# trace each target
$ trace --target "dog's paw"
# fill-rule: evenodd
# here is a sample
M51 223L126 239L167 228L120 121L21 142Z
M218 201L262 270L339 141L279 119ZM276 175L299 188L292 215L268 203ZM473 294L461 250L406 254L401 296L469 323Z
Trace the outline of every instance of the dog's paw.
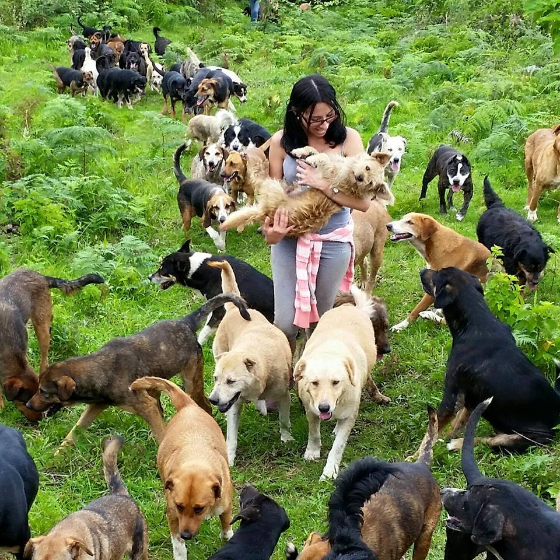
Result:
M319 460L320 458L320 449L311 449L308 447L305 452L304 455L304 460L308 461L312 461Z
M391 332L399 332L405 329L409 326L409 322L408 319L406 319L390 328Z
M447 449L450 451L459 451L462 449L463 445L463 438L459 438L455 439L451 439L447 445Z
M230 540L233 536L233 531L231 528L225 531L223 529L221 532L221 536L223 540Z
M284 443L291 442L289 441L294 441L294 439L290 433L288 432L285 432L281 433L281 441Z
M294 558L296 558L298 554L298 551L295 545L291 542L287 542L285 548L284 552L287 559Z
M422 318L438 323L442 323L444 321L444 317L437 313L433 311L424 311L419 314Z
M391 398L388 397L380 393L375 397L375 401L376 403L381 405L388 404L391 402Z
M268 411L267 404L266 400L258 400L254 402L257 412L262 416L267 416Z
M327 464L324 469L322 474L320 478L320 481L331 480L335 479L337 477L338 473L338 469L336 466Z
M536 210L534 211L529 210L527 216L527 220L528 220L532 222L537 221L537 212Z
M316 149L309 146L305 146L307 147L298 148L294 150L292 150L291 155L296 159L301 159L303 160L312 155L319 153Z
M456 220L458 221L462 221L464 218L464 214L458 213L456 216Z

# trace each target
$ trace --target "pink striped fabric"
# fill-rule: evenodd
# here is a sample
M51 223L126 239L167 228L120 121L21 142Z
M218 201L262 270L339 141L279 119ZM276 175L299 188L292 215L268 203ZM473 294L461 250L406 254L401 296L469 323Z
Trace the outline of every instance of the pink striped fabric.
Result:
M319 320L315 297L316 281L320 260L323 241L329 241L346 242L351 244L351 254L347 270L340 287L341 291L349 292L354 276L354 257L355 249L353 239L354 224L351 218L349 223L345 226L326 234L306 234L298 237L296 251L296 272L295 313L294 324L301 328L306 328Z

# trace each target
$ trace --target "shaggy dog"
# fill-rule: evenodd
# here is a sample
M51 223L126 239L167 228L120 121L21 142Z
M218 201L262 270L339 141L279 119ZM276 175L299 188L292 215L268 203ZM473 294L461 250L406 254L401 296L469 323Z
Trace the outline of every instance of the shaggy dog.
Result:
M85 50L85 56L83 64L81 68L81 72L90 72L94 79L92 87L91 85L93 95L98 95L97 83L96 83L99 72L98 71L96 62L91 56L91 50L88 46L83 50Z
M259 200L257 204L235 212L221 225L223 230L235 228L241 233L246 225L256 222L263 223L267 216L272 220L277 209L285 208L289 211L290 225L294 226L289 235L296 236L321 229L335 212L341 207L317 189L305 189L290 197L284 189L282 182L270 178L260 184L258 190ZM376 198L390 204L394 203L394 197L384 181L384 168L389 161L390 155L384 152L368 155L364 153L351 157L331 156L317 152L314 148L306 147L292 152L295 157L306 161L317 168L323 178L327 180L332 187L338 189L345 194L359 198L368 199Z
M189 122L188 129L189 134L194 138L204 143L211 142L218 142L225 129L237 122L236 116L224 109L220 109L215 116L203 115L194 116Z
M192 161L191 168L191 179L203 179L212 183L220 184L223 180L221 177L228 154L227 150L223 147L215 143L204 145Z

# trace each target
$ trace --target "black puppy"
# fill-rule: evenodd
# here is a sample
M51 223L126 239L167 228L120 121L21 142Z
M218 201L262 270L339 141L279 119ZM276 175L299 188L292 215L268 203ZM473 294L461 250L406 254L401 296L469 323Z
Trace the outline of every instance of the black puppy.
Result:
M150 281L159 285L160 289L165 290L176 284L199 291L207 300L222 293L221 271L208 265L209 262L226 260L232 268L242 297L246 301L249 308L259 311L272 323L274 319L274 294L273 281L268 277L247 263L230 255L213 255L209 253L192 251L190 245L190 240L187 240L179 250L166 256L163 260L158 270L149 276ZM225 313L224 308L218 308L210 316L205 326L199 333L198 340L201 345L215 332Z
M153 27L153 33L155 37L154 49L157 55L162 56L165 54L166 49L168 45L172 43L172 41L166 38L159 35L159 32L162 30L158 27Z
M443 504L449 515L446 525L448 538L445 551L445 560L471 560L484 551L488 551L488 558L501 558L509 560L550 560L560 558L560 515L530 492L511 481L484 477L480 471L475 460L473 450L477 423L492 399L488 399L477 406L467 424L462 455L462 467L467 483L467 490L445 489L441 492Z
M146 76L147 72L145 59L136 52L132 51L126 55L119 60L119 66L120 64L120 60L124 58L124 66L121 66L121 68L135 71L136 72L143 76Z
M242 118L235 124L229 126L224 133L224 144L228 150L235 151L243 151L250 147L259 147L267 141L271 136L270 132L263 126L247 118Z
M471 199L473 195L473 186L471 174L471 166L466 156L462 154L450 146L442 145L437 148L428 164L422 180L422 188L420 196L420 200L425 198L428 185L439 174L438 187L440 202L440 213L444 214L447 213L445 198L445 191L449 189L447 197L447 205L451 210L453 207L453 194L463 191L464 199L463 205L457 214L456 219L460 221L465 217Z
M285 510L271 498L258 492L256 488L247 483L240 494L240 512L233 518L231 525L240 519L241 524L233 536L223 547L210 557L210 560L269 560L273 553L281 534L289 528L290 522Z
M35 499L38 490L39 482L38 474L34 461L27 451L25 440L17 430L0 424L0 472L1 476L0 483L2 489L0 493L0 552L12 552L18 560L22 560L25 545L30 537L30 532L28 520L28 513Z
M98 75L97 84L101 95L104 100L110 98L121 107L123 101L127 104L128 108L132 109L132 102L133 98L138 99L144 92L146 84L146 78L131 70L122 70L119 68L112 68L102 72Z
M181 101L182 105L182 120L184 120L187 109L187 104L186 100L190 84L179 72L169 71L164 73L162 84L162 91L164 102L162 114L166 115L168 112L168 96L171 102L171 112L174 119L176 118L176 114L175 105L177 101Z
M517 347L509 326L499 321L485 304L482 287L478 278L451 266L437 271L426 269L421 272L421 280L425 292L435 298L434 306L442 310L453 338L452 347L446 369L444 395L438 411L438 420L440 432L450 421L461 404L464 408L456 418L464 420L477 405L493 395L494 399L483 415L499 435L480 440L493 447L516 449L521 451L533 444L550 444L554 436L554 428L560 420L560 395L554 390L538 368ZM449 449L458 449L463 443L459 438L448 445Z
M519 283L523 285L527 284L531 290L535 289L542 278L550 254L555 251L544 242L540 234L532 224L516 212L506 207L498 195L493 191L487 176L484 181L484 198L487 209L480 218L477 227L478 240L489 249L496 245L502 248L504 266L507 273L518 277Z

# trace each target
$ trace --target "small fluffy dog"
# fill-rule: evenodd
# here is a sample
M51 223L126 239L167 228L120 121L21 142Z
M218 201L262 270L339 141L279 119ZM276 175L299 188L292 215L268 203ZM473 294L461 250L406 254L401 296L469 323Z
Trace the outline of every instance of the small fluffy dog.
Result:
M202 226L211 238L219 251L225 251L225 231L218 232L212 227L212 223L223 224L231 213L235 210L235 203L232 197L225 192L222 187L201 179L187 179L180 168L180 158L187 145L183 144L177 148L174 157L174 172L179 184L179 189L177 197L179 208L182 218L183 226L186 231L190 230L192 218L196 216L201 218Z
M542 278L546 264L554 250L543 241L539 232L526 220L513 210L506 208L499 196L493 191L487 176L484 180L484 197L487 209L480 218L477 227L478 240L489 249L496 245L502 248L504 267L507 273L518 277L520 284L527 285L532 291L536 288Z
M123 438L113 436L103 439L103 471L110 494L97 499L82 509L70 515L55 525L47 535L30 539L25 548L24 557L29 560L70 559L77 560L86 556L106 560L120 560L126 555L132 560L148 560L148 534L146 521L139 507L131 497L121 479L117 464L117 455L124 442Z
M244 192L247 196L247 205L253 205L255 193L258 188L261 181L268 177L268 161L263 150L259 148L251 148L246 151L241 153L236 151L230 152L225 162L222 176L225 185L229 187L230 194L235 202L239 203L239 195Z
M237 447L237 434L242 407L245 402L253 402L261 414L266 414L266 406L263 401L267 399L278 403L281 441L286 442L293 439L290 433L290 380L292 355L288 340L282 332L268 321L264 315L253 309L249 309L250 321L245 320L235 308L226 304L226 313L217 330L213 345L213 353L215 360L214 386L208 400L223 413L227 413L227 449L230 467L234 465ZM222 292L240 294L232 268L227 261L213 261L208 265L222 270Z
M226 445L221 429L212 416L200 408L191 398L172 382L155 377L145 377L135 381L130 387L132 391L163 392L171 399L171 403L177 412L168 423L157 453L157 466L164 486L167 505L167 514L173 549L174 560L187 560L187 551L183 540L191 540L198 532L202 523L210 517L220 515L222 538L229 540L234 535L231 528L233 488L228 465Z
M59 94L64 93L68 87L73 98L78 93L82 93L83 97L86 95L88 87L95 88L95 82L94 77L91 71L83 71L65 67L57 67L51 66Z
M464 199L463 205L455 217L459 221L464 219L473 194L473 186L471 174L471 166L467 157L450 146L442 145L437 148L429 162L423 177L421 193L419 199L425 199L428 185L439 174L438 189L440 201L440 214L447 214L447 209L445 199L445 191L448 190L447 199L447 205L449 209L453 209L453 194L463 191Z
M188 131L190 136L204 143L210 142L215 143L219 141L222 134L229 126L234 124L237 120L235 116L225 109L219 109L215 116L205 115L198 115L191 118L188 125Z
M384 111L382 121L379 129L377 133L373 135L368 144L367 153L370 154L377 152L386 152L390 154L391 158L388 165L385 169L385 174L389 188L391 188L394 181L400 170L401 163L406 150L407 140L401 136L391 136L387 133L391 110L399 105L397 101L390 101Z
M357 418L363 389L377 360L377 351L374 331L371 320L371 306L362 299L355 298L357 305L344 305L327 311L321 318L306 344L302 356L294 368L294 375L299 396L305 408L309 426L309 437L304 460L316 460L320 458L321 446L320 422L334 418L337 422L335 430L335 439L320 480L337 477L340 463L348 438ZM390 399L382 394L372 380L373 398L379 404L389 403Z
M560 188L560 123L551 128L545 129L539 129L529 136L525 145L525 169L528 182L528 194L526 208L528 212L527 220L537 221L537 206L543 190ZM557 217L560 223L560 204Z
M225 162L228 156L227 150L216 143L210 143L203 146L203 147L193 159L191 165L191 173L192 179L202 179L212 183L219 184L223 181L222 174L224 170Z
M277 208L285 208L289 211L290 225L294 226L289 235L296 236L321 229L335 212L341 207L317 189L306 189L290 196L286 193L282 182L272 179L268 179L261 182L258 188L259 198L258 203L235 212L222 224L222 229L236 228L240 232L250 223L258 222L263 223L267 215L272 221ZM370 199L375 198L389 204L394 204L394 197L384 180L384 168L391 157L385 152L375 153L370 156L364 153L349 157L323 154L310 147L294 150L293 155L316 167L333 188L351 196Z

